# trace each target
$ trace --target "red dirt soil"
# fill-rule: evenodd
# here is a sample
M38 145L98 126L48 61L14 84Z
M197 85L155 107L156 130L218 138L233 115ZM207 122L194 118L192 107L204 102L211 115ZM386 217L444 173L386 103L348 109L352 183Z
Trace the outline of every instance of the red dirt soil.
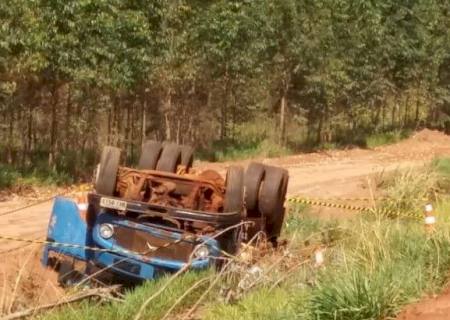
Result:
M49 269L43 268L40 262L40 257L42 253L42 247L33 245L15 251L14 253L4 254L5 259L0 262L0 273L2 284L0 291L0 314L6 314L44 304L55 302L66 294L64 290L57 285L57 276L55 272Z
M397 318L397 320L446 320L450 319L450 287L439 296L425 299L417 303L408 306L401 312Z

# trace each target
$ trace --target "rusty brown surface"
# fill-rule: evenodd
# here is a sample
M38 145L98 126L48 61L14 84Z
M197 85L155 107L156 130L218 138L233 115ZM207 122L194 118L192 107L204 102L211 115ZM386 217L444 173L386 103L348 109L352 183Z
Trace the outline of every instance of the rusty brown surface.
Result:
M157 237L145 231L123 227L115 226L115 238L118 245L126 249L141 253L145 253L145 257L150 258L155 256L155 252L151 248L159 248L156 255L159 259L160 258L174 259L182 261L188 261L191 254L194 248L194 244L192 242L182 241L174 245L170 245L174 240L165 239Z
M151 170L138 170L121 166L118 173L117 192L121 198L165 206L190 209L216 213L220 212L223 208L224 195L225 191L223 178L216 171L208 170L197 175L182 173L186 170L179 169L177 174Z

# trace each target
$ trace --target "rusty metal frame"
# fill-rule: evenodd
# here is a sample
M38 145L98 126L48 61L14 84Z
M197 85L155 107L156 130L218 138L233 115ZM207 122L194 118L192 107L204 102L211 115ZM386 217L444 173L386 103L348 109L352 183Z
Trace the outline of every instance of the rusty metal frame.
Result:
M188 174L177 174L152 170L138 170L126 167L119 167L116 189L117 195L125 200L132 200L173 207L178 207L216 213L220 212L223 205L223 201L225 194L225 188L223 179L218 174L207 176ZM177 193L178 197L172 195Z

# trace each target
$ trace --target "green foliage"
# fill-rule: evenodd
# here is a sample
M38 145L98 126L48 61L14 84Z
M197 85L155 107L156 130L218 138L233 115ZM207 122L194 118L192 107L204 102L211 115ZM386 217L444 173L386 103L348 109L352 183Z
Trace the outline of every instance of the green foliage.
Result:
M20 175L15 169L9 166L1 165L0 166L0 189L9 188L13 186L17 181Z
M370 135L365 139L366 143L367 148L374 148L382 145L391 144L395 143L407 138L411 135L412 131L410 130L394 130L394 131L378 133L376 134Z
M437 158L433 160L432 165L434 169L439 175L439 179L437 183L436 189L438 189L440 193L441 192L450 193L450 159L448 158Z
M339 248L333 253L337 260L332 272L324 271L319 277L317 289L313 292L312 305L313 312L318 319L381 319L395 316L403 305L420 297L424 291L432 292L439 289L445 281L445 271L450 265L450 253L448 246L450 240L448 230L442 233L437 234L431 239L427 239L422 226L416 225L397 225L385 222L378 225L367 221L356 230L365 230L351 239L351 243L345 244L345 248Z
M92 0L48 1L5 0L0 3L1 28L0 33L0 135L4 151L0 156L0 162L11 164L17 168L29 170L35 161L46 158L52 170L67 172L78 177L97 160L101 145L110 144L126 148L127 159L134 159L144 139L170 140L195 145L212 153L221 152L215 158L239 158L243 155L277 156L291 150L337 147L347 144L363 145L372 132L394 132L370 137L366 141L370 147L399 140L398 130L427 125L449 131L450 69L448 2L442 0L405 2L391 0L380 2L330 0L326 1L172 1ZM216 149L212 140L227 145ZM281 112L281 101L285 102L285 113Z
M241 301L236 304L219 304L213 305L206 315L205 319L211 320L246 319L250 320L257 319L266 319L275 320L300 318L305 319L308 314L309 310L305 309L299 311L296 309L296 305L307 301L306 297L302 297L300 292L295 292L295 300L292 296L292 292L282 289L269 290L267 289L263 289L251 294L250 294Z
M234 141L226 142L223 141L215 143L206 150L198 152L201 159L205 159L209 161L220 161L239 160L253 158L267 158L283 156L291 154L292 152L289 148L282 146L278 143L268 139L266 139L256 143L249 143L247 144Z
M450 158L437 158L433 160L432 165L439 175L444 176L442 177L449 178L450 176Z

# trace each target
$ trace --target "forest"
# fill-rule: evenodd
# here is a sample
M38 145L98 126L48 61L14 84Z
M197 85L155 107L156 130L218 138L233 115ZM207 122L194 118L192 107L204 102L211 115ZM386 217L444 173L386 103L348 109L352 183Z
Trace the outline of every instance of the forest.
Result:
M313 148L353 145L365 146L367 137L379 134L397 134L423 127L450 130L450 2L445 0L173 0L1 0L0 8L0 168L13 168L21 172L52 172L82 177L95 164L103 145L121 146L131 164L138 157L142 142L148 139L165 140L194 145L205 159L218 160L233 152L254 155L271 156Z

